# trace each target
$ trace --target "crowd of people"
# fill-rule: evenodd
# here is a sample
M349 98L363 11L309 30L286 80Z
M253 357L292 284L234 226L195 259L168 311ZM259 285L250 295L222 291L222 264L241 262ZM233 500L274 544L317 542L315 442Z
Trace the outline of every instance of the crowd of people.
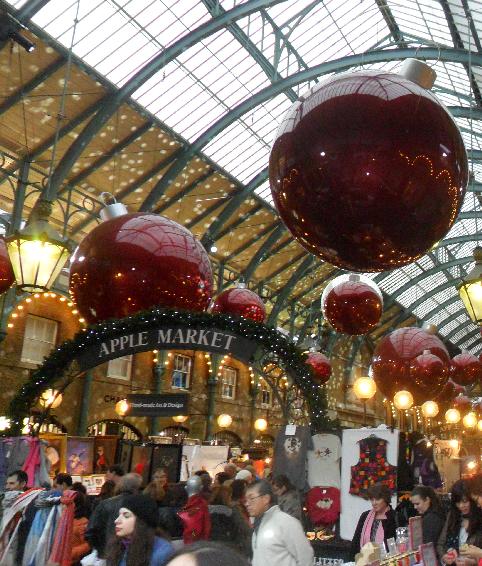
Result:
M142 477L134 472L125 474L119 466L110 466L99 495L89 498L82 483L73 483L71 475L59 473L51 485L29 488L27 474L20 470L11 473L6 480L1 506L0 539L0 566L80 566L221 566L227 564L231 566L313 566L314 553L305 533L305 518L299 493L285 476L277 476L270 481L257 478L254 468L248 465L240 471L230 462L213 479L206 471L197 471L187 482L169 483L166 469L157 469L147 487L142 485ZM412 511L422 516L423 543L433 542L441 563L451 565L463 558L466 566L476 565L482 557L482 475L468 481L460 480L452 486L449 510L445 509L433 488L418 485L411 493ZM353 557L367 542L386 544L400 525L399 515L390 507L391 493L386 486L378 484L371 487L369 496L372 508L360 516L352 542Z

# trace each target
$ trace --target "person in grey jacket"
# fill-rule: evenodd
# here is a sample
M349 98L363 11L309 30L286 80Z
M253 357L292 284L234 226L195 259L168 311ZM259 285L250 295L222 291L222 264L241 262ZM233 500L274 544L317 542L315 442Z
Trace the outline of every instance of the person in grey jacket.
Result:
M286 475L277 475L272 481L273 491L276 497L279 508L284 512L296 518L301 522L303 517L302 508L299 495L296 489L291 483L289 479Z
M254 518L254 526L252 538L252 547L253 553L252 566L264 566L268 565L285 566L312 566L314 558L313 550L306 537L300 522L295 518L280 510L279 506L273 504L274 496L271 484L265 480L259 480L248 486L246 497L246 505L250 516Z

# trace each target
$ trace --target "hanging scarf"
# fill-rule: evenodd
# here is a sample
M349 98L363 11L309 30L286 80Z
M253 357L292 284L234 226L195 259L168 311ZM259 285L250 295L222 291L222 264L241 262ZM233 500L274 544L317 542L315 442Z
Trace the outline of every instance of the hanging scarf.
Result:
M36 514L27 539L23 556L22 566L42 566L46 563L52 545L57 519L60 512L60 493L50 491L41 493L35 502Z
M63 507L62 508L60 519L57 524L54 540L48 562L46 566L70 566L71 562L72 547L73 523L75 511L75 507L74 502L77 492L70 490L64 491L60 501Z
M366 543L371 541L371 533L374 520L376 516L376 512L372 508L369 512L365 520L362 531L360 542L360 548L362 548ZM384 532L381 520L376 531L375 538L374 542L381 545L384 541ZM386 514L385 516L381 519L386 519Z
M36 472L38 476L38 469L40 466L40 452L39 439L35 437L27 437L26 440L29 446L29 451L26 459L21 469L26 472L28 476L28 485L33 486L35 485L35 480Z

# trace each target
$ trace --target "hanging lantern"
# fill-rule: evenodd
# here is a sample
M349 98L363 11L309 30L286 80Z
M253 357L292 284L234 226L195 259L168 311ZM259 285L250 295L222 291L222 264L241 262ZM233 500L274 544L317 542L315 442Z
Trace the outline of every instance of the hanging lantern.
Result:
M126 399L121 399L123 400L118 401L115 406L115 411L119 416L123 417L126 415L130 408L128 403Z
M448 409L445 414L445 421L449 424L457 424L461 419L461 415L460 413L457 409L453 408L452 409Z
M368 400L372 398L376 394L377 388L375 381L369 377L359 377L354 381L353 386L353 390L356 397L360 400Z
M254 425L255 430L259 431L260 432L265 432L268 427L268 423L266 419L262 418L259 418L255 420Z
M411 380L415 385L415 391L420 391L424 393L429 393L434 396L440 394L443 390L448 378L448 365L437 356L431 353L430 350L424 350L423 353L412 360L409 367L409 371ZM414 387L411 384L411 389Z
M471 320L478 325L482 325L482 247L477 246L474 250L473 254L475 261L475 265L473 268L464 279L458 289L459 294L462 300Z
M300 97L287 112L277 133L269 159L269 177L273 200L281 218L294 237L309 251L335 266L357 272L392 270L411 263L431 249L434 244L442 239L454 223L463 202L468 179L468 160L463 140L453 117L430 90L430 80L418 85L409 69L425 65L412 59L406 61L399 74L378 70L334 74ZM425 68L425 76L434 75L433 69ZM444 151L440 149L443 139Z
M371 331L378 323L383 312L383 296L375 283L367 277L359 274L347 274L337 277L328 283L323 292L321 300L321 305L324 316L337 332L352 335L362 335Z
M222 428L228 428L232 423L232 417L228 414L222 414L218 416L217 421L218 426Z
M421 409L423 416L427 418L432 418L436 416L439 412L439 408L437 403L433 401L427 401L422 404Z
M157 214L140 212L129 214L121 203L108 204L100 213L104 221L91 231L79 245L73 257L70 272L70 293L82 316L91 324L111 318L121 318L153 307L178 308L194 311L205 311L211 299L212 289L212 272L208 254L191 233L181 225Z
M183 423L187 421L188 420L188 416L184 415L179 415L177 416L173 416L172 418L174 422L179 423Z
M51 389L46 389L41 395L39 399L39 404L43 407L50 409L54 409L58 407L62 403L63 397L61 393L57 390Z
M21 230L5 238L5 241L16 281L16 286L19 291L34 293L48 291L55 282L70 254L70 248L68 244L49 224L48 219L53 205L45 201L38 205L37 216Z
M452 380L456 383L462 386L466 386L475 384L480 380L482 380L482 362L474 355L468 352L463 352L455 356L451 361L451 366L450 371Z
M266 318L266 309L264 304L260 297L251 290L247 289L245 283L238 283L236 287L221 292L215 299L211 308L211 313L221 313L253 320L262 324Z
M305 363L311 367L314 380L317 384L322 385L326 383L329 379L331 375L332 370L330 361L325 355L320 352L309 352Z
M412 395L409 391L403 390L397 392L394 397L393 402L395 406L398 410L407 410L413 406L414 400Z
M477 425L477 416L475 412L469 412L463 417L462 422L464 426L465 427L471 429L475 428Z

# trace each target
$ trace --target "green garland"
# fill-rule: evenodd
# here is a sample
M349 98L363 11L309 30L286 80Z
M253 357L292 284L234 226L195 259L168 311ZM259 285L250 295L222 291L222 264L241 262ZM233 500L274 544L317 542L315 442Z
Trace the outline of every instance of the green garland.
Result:
M63 376L71 364L82 352L85 348L126 333L139 332L153 326L174 324L206 329L214 327L224 331L234 332L250 340L256 341L264 351L275 355L283 368L292 378L295 384L303 391L311 415L311 426L314 432L332 430L337 424L327 416L327 402L325 389L314 382L311 367L306 364L306 356L282 334L275 329L247 319L220 314L201 313L176 309L167 309L155 308L148 311L143 311L123 319L112 319L90 327L78 333L70 340L66 341L54 350L21 388L10 404L7 416L11 419L11 427L1 434L7 436L20 434L24 417L30 417L31 409L45 389L52 388Z

